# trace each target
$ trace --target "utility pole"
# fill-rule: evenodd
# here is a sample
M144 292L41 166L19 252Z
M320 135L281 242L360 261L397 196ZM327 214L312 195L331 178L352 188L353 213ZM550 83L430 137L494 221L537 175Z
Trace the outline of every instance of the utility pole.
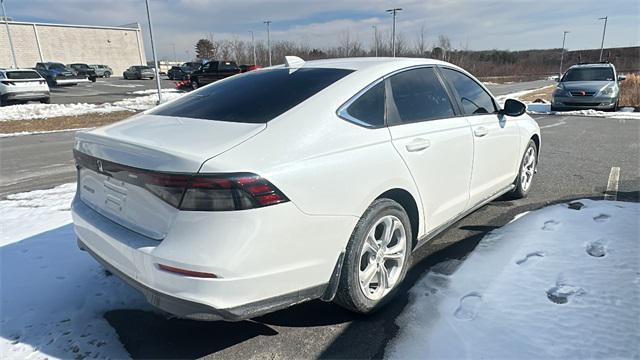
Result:
M605 38L606 28L607 24L608 16L603 17L597 19L599 20L604 20L604 25L602 37L601 48L599 59L599 61L602 61L603 51L604 42Z
M374 41L375 53L375 57L378 57L378 40L377 27L376 25L372 25L372 27L374 30Z
M265 23L267 27L267 38L268 54L269 66L272 66L272 57L270 39L270 27L271 21L269 20L262 22Z
M395 32L396 34L396 14L398 11L402 11L402 8L395 8L391 9L388 9L384 11L391 13L393 18L392 37L392 56L394 57L396 56L396 52L395 41L396 37Z
M564 53L566 36L571 31L566 31L566 29L563 33L563 40L561 54L560 68L559 75L559 79L558 77L559 81L561 77L563 72L562 73L563 65L563 57Z
M254 33L253 31L249 31L251 34L251 40L253 51L253 65L257 65L256 47L255 44L254 37Z
M153 58L154 64L156 71L155 77L158 96L158 100L157 104L160 104L162 101L162 96L160 80L160 72L159 65L157 59L154 41L153 34L153 29L152 22L149 5L149 0L145 0L146 6L147 15L148 19L150 36L152 51Z
M12 55L13 67L13 68L17 68L17 62L15 52L13 45L10 31L8 23L8 18L6 14L6 10L4 4L4 0L0 0L0 4L2 8L3 13L3 17L4 19L10 47Z

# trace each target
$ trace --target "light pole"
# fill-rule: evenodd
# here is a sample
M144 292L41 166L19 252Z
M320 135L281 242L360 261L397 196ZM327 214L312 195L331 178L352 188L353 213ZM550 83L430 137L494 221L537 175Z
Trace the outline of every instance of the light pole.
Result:
M563 63L563 57L564 53L566 36L571 31L564 31L563 34L563 40L561 54L560 68L559 75L559 80L562 75Z
M269 66L272 66L272 56L271 52L270 35L270 27L271 21L269 20L262 22L265 23L267 27L267 38L268 54Z
M376 25L372 25L372 27L374 30L374 41L375 53L375 57L378 57L378 40L377 27Z
M604 20L604 25L602 37L601 48L600 54L599 61L602 61L603 51L604 42L605 38L606 28L607 24L608 16L603 17L597 19L599 20Z
M254 33L253 31L249 31L251 34L251 40L253 51L253 64L256 65L257 65L256 47L255 44L254 37Z
M392 37L392 56L395 57L396 55L395 38L396 38L395 34L396 30L396 14L397 12L402 10L402 8L395 8L391 9L388 9L384 11L391 13L393 18Z
M155 77L158 96L158 105L162 100L162 96L160 80L160 72L158 63L157 59L153 35L153 30L151 16L149 6L149 0L145 0L146 6L147 15L148 19L150 36L152 51L153 58L154 64L156 71Z
M10 31L8 23L8 20L4 4L4 0L0 0L0 4L2 8L3 13L3 17L5 21L6 29L9 42L10 49L11 49L13 65L14 68L17 68L17 62L15 52L13 45Z

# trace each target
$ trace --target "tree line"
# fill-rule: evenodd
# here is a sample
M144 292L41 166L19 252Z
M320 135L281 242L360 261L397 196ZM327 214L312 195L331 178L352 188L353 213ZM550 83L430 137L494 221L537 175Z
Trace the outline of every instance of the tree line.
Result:
M396 55L404 57L423 57L447 61L462 67L480 77L517 76L556 74L559 72L561 49L528 50L520 51L498 50L484 50L480 51L468 50L464 44L455 49L446 35L440 35L434 43L427 43L424 26L413 41L409 41L404 35L398 34L396 38ZM369 47L346 31L339 35L337 46L317 48L300 43L284 40L272 41L272 64L283 64L285 56L292 55L308 60L331 58L375 56L392 56L391 42L386 34L381 32ZM195 46L197 61L222 60L232 60L239 64L254 64L254 51L252 42L236 38L222 39L205 38L198 40ZM640 47L605 49L604 58L614 63L619 71L640 71L639 59ZM579 62L598 61L600 49L565 51L563 70ZM262 66L268 66L268 49L265 41L255 41L255 62Z

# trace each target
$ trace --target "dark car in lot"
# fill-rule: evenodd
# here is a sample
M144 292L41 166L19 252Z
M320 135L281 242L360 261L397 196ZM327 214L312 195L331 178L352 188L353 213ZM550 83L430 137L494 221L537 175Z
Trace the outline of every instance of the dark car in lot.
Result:
M67 65L72 69L76 71L75 72L79 75L86 76L91 82L95 82L97 78L97 75L95 69L94 69L87 64L83 63L75 63Z
M235 62L231 61L211 61L205 64L204 64L190 75L191 85L194 89L225 78L242 72Z
M58 62L38 62L34 68L47 82L49 86L70 85L74 85L80 82L86 82L88 78L84 75L80 75L74 70Z
M151 67L147 66L139 65L135 65L137 66L132 66L123 72L123 79L136 79L140 80L145 79L154 79L155 75L155 71Z
M194 62L186 62L179 66L173 66L167 73L170 80L188 80L190 75L195 71L198 70L202 63Z

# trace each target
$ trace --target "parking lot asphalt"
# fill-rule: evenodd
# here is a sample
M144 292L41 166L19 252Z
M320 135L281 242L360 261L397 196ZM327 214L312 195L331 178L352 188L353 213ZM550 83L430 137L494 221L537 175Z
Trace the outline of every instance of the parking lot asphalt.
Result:
M108 102L115 102L126 98L140 96L132 93L136 91L147 90L156 88L156 81L147 79L143 80L125 80L120 77L113 77L109 78L98 78L95 83L89 82L85 82L70 86L62 86L50 88L51 102L58 104L81 103L87 103L98 104ZM163 76L161 78L161 88L175 89L175 83Z
M457 223L415 253L413 265L398 296L379 312L370 316L354 315L330 303L313 301L255 319L236 323L204 322L167 318L159 314L137 310L117 310L106 313L105 318L116 331L125 347L134 358L329 358L377 358L384 354L385 346L402 324L395 323L397 316L408 302L408 289L436 263L452 258L464 258L477 244L485 233L508 222L517 214L553 203L588 197L602 198L612 166L620 168L618 200L640 201L640 165L638 161L640 146L640 121L572 116L546 115L533 115L542 128L542 145L539 169L529 198L513 201L498 199ZM10 192L24 191L74 180L70 152L72 132L0 139L0 163L2 184L13 182ZM21 169L18 173L7 169ZM12 151L4 151L8 146Z

